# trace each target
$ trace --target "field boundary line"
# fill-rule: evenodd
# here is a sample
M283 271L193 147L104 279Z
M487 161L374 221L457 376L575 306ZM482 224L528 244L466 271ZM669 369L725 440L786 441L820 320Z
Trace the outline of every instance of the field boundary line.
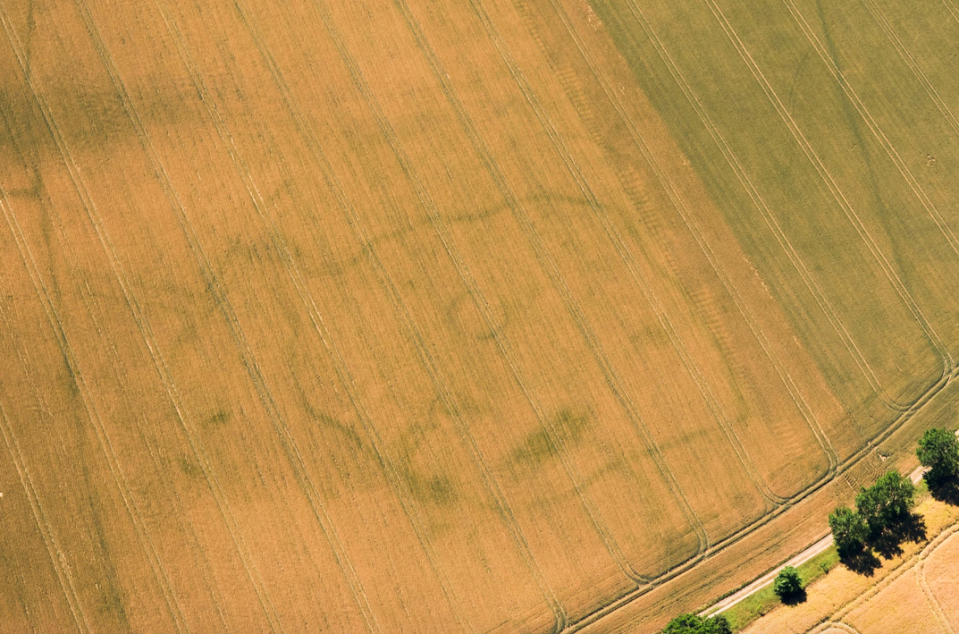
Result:
M846 328L829 299L816 282L799 253L792 244L770 208L712 119L658 36L642 10L634 0L626 0L631 12L662 60L722 153L799 276L821 309L880 400L890 409L897 412L907 412L912 403L899 403L887 396L873 369Z
M909 186L915 196L933 220L954 252L959 256L959 240L945 221L941 213L925 192L894 146L858 95L834 60L823 49L823 45L793 0L782 0L789 10L791 15L819 56L829 72L840 86L847 98L854 106L865 123Z
M71 614L77 629L81 632L90 632L89 626L78 597L70 572L70 567L57 541L55 534L46 517L28 470L18 442L13 434L6 412L0 402L0 429L28 501L34 519Z
M691 380L695 383L700 394L714 420L719 426L734 452L748 479L763 497L774 506L782 504L788 499L773 492L759 470L714 394L693 355L691 355L682 336L673 325L665 308L646 277L636 264L631 251L609 218L581 170L563 140L562 136L540 103L533 88L512 56L506 44L480 0L476 0L473 4L482 15L492 39L499 42L497 48L503 61L507 64L515 81L570 175L586 199L592 212L603 228L609 241L632 278L634 285L653 309L658 322L665 332ZM565 83L559 78L565 92ZM533 39L539 41L535 34Z
M707 538L699 521L649 432L646 426L628 406L609 372L608 363L604 355L596 346L595 338L561 278L556 278L557 269L530 224L528 217L519 205L519 201L497 166L491 153L452 87L452 83L424 34L420 25L404 0L394 0L394 4L398 7L449 102L455 111L466 134L491 177L502 193L517 222L524 231L544 273L562 299L604 374L614 394L620 402L641 438L651 453L659 471L671 492L677 500L700 540L700 551L707 545ZM503 348L503 355L510 359L509 344L497 336L496 340ZM493 323L488 315L488 310L484 305L481 309L491 328ZM645 577L637 577L641 582ZM529 393L524 386L524 392Z
M118 456L86 384L60 318L38 271L34 257L13 211L4 197L5 216L37 294L66 363L71 371L87 415L94 429L97 440L138 539L178 632L190 632L183 613L143 519L122 470ZM27 69L24 63L22 45L12 28L5 10L0 4L0 22L28 87L60 152L72 180L76 184L73 160L62 145L62 136L42 93L34 84L33 79L24 73Z
M588 53L584 44L572 25L568 14L560 2L549 0L580 53L620 118L629 131L634 143L650 166L664 191L711 267L747 324L753 336L775 368L780 379L820 444L829 461L828 471L824 478L834 472L839 462L836 452L814 413L784 367L780 358L770 350L770 343L723 267L694 220L688 206L653 154L648 145L623 107L621 102L609 85L609 81L597 67ZM521 3L525 4L525 0L513 0Z
M819 155L789 112L715 0L703 0L746 65L771 104L825 184L844 213L884 272L886 276L933 346L939 351L944 367L944 373L951 372L954 366L952 357L944 343L928 320L902 280L832 175ZM825 59L822 52L817 48L817 52Z
M861 594L839 607L829 616L823 624L817 625L808 630L807 634L817 634L828 628L829 620L840 620L846 617L851 613L863 606L904 574L911 570L927 557L943 542L947 540L959 531L959 520L955 520L950 524L945 526L939 534L925 545L921 551L909 559L902 562L884 578Z
M910 409L898 415L885 431L879 434L839 466L836 473L829 479L816 484L807 491L794 499L792 504L778 509L752 525L747 527L713 547L699 558L683 564L657 578L647 587L624 594L607 605L584 617L569 627L568 634L579 631L599 621L653 590L691 572L702 559L712 556L741 541L763 526L774 521L794 504L808 497L846 473L859 464L882 443L929 404L938 395L942 392L956 376L952 376L938 381L933 387L926 391ZM799 551L805 550L808 546Z
M772 583L775 575L785 567L790 566L797 567L825 551L833 542L833 537L830 533L785 562L774 568L750 584L718 601L699 613L702 616L711 616L726 611ZM929 469L919 466L909 473L908 477L914 484L918 483ZM852 488L852 483L847 483ZM955 434L959 437L959 431Z

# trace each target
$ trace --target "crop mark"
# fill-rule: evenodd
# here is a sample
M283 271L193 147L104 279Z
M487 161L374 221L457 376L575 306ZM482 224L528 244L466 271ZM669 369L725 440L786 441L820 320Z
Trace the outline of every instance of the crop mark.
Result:
M137 133L141 146L146 151L157 178L164 190L191 250L200 268L209 292L216 301L226 321L248 375L271 422L298 481L307 498L313 513L331 546L335 558L345 575L368 627L373 623L365 597L355 577L344 548L340 542L334 526L314 485L298 447L271 393L224 288L213 270L170 177L151 142L130 98L84 0L77 0L87 28L127 114ZM271 609L271 628L283 630L275 612ZM350 572L344 567L343 562L347 563ZM364 601L358 599L362 594Z
M207 417L202 421L201 426L206 429L211 430L223 427L229 423L231 416L230 412L219 408L215 413Z
M406 5L399 6L422 51L431 65L434 75L443 87L449 101L454 107L467 134L491 175L506 199L514 217L523 228L541 266L555 288L566 302L577 325L582 333L582 321L571 307L569 299L544 261L548 256L537 241L531 238L529 222L519 203L519 198L508 188L491 155L449 84L449 80ZM411 181L427 212L433 220L437 232L487 325L499 350L528 403L533 410L541 426L554 445L562 446L555 431L551 430L549 420L519 374L509 344L501 333L496 332L494 326L495 320L486 301L458 252L452 240L446 233L435 206L415 175ZM560 462L573 485L590 521L612 557L627 577L643 582L645 578L631 569L608 530L600 520L599 513L583 489L583 481L567 458L560 452ZM391 142L391 128L384 118L383 128ZM393 145L399 159L405 163L405 158L398 146ZM587 346L592 346L593 342L587 338ZM411 173L413 168L404 166Z
M538 465L546 460L555 456L561 451L566 451L568 447L575 444L583 435L590 423L590 414L576 413L568 409L563 409L554 418L554 422L552 426L560 436L563 444L557 445L546 431L542 429L530 433L519 446L515 447L510 453L510 458L513 463L529 467Z
M316 332L334 363L336 370L353 406L373 443L374 453L415 530L456 617L462 624L464 620L450 598L451 591L439 567L423 522L414 508L409 506L402 495L404 475L385 455L380 448L382 442L368 413L359 403L348 368L333 343L313 300L305 289L297 286L308 309ZM305 123L273 58L264 44L257 25L245 7L237 4L240 16L257 45L261 55L282 93L288 109L331 188L337 196L342 209L348 213L349 222L356 232L355 214L335 180L328 162ZM263 211L265 207L252 179L217 112L209 106L211 100L204 98L208 111L238 170L246 183L258 212L271 223ZM175 36L181 56L187 64L194 82L201 95L209 94L195 69L175 24L158 5L171 32ZM291 256L280 241L278 229L274 226L271 235L286 256L284 260L293 270L293 274L299 275ZM448 497L449 492L442 481L427 481L426 488L441 497ZM361 235L361 243L365 243L367 253L376 254ZM292 278L296 285L297 277Z
M601 368L610 386L633 423L650 452L668 489L677 500L700 541L700 550L706 547L707 537L691 508L643 423L634 409L628 406L621 389L612 388L614 379L605 356L598 350L595 338L569 293L556 268L530 223L529 219L496 163L491 152L453 89L450 79L405 2L396 1L403 15L450 104L454 109L464 130L494 181L510 205L513 215L523 230L543 271L563 300L573 320ZM522 381L505 338L497 336L495 339L510 367L514 377L545 429L550 429L541 407ZM600 536L625 573L636 580L646 582L648 578L631 570L621 553L617 555L612 536L598 524L596 514L587 505L587 513ZM479 300L482 294L476 287L473 293L477 298L477 305L489 325L492 321L487 302ZM560 460L585 504L590 504L566 460ZM465 272L465 264L457 261L457 268ZM559 444L555 431L549 431L555 443Z
M166 390L177 412L177 419L190 441L192 449L200 460L220 509L228 525L228 529L241 557L246 571L271 622L271 628L276 631L264 601L260 584L256 580L255 568L241 546L242 541L238 536L232 515L219 487L218 483L195 438L186 424L182 407L176 394L176 389L169 377L169 373L157 347L148 323L141 313L136 299L131 295L120 264L109 238L104 232L95 207L81 178L78 169L65 145L65 141L51 115L43 93L28 81L29 86L46 123L49 133L58 147L63 162L69 172L72 182L103 249L109 257L112 269L146 344ZM9 35L8 21L0 8L0 17ZM17 56L22 68L22 57ZM55 327L57 334L63 333Z
M487 30L502 58L509 68L515 82L527 101L563 162L568 172L585 197L593 214L602 225L607 237L630 274L633 283L641 292L646 300L654 309L657 319L670 338L670 342L682 362L687 373L696 385L711 414L726 438L748 478L759 493L775 506L783 503L785 499L773 493L765 482L713 394L705 377L669 318L666 310L637 266L626 244L613 224L565 144L560 134L539 102L534 91L510 53L480 1L476 0L471 3ZM617 372L610 361L610 372ZM616 383L622 383L617 376Z
M88 418L92 424L100 448L103 453L126 510L155 579L160 589L176 630L189 632L183 613L172 590L155 545L150 537L122 471L117 455L98 411L93 403L60 319L40 275L34 258L4 193L0 189L0 204L3 208L5 217L30 278L56 339L70 376ZM0 21L31 93L42 113L48 130L57 142L66 165L70 166L73 162L60 143L57 126L46 106L45 100L37 90L30 76L26 74L22 46L2 6L0 6ZM75 172L70 170L71 178L75 178Z
M770 351L770 343L723 267L705 238L701 229L696 224L691 211L675 185L667 175L623 106L619 97L610 85L609 81L591 58L583 42L576 32L564 7L555 0L549 0L581 55L629 132L634 144L640 151L652 170L659 183L708 262L750 329L752 335L776 370L778 376L829 459L829 469L824 479L833 474L839 462L835 451L821 426L779 358Z
M355 236L364 247L367 256L396 310L413 337L420 358L457 425L457 429L466 442L474 460L483 472L484 478L495 498L502 516L508 519L515 538L520 546L523 557L557 617L557 630L561 629L563 620L561 613L556 611L557 603L551 598L552 592L545 583L518 527L511 509L507 505L474 439L458 414L458 410L435 364L393 282L362 229L352 205L345 195L309 124L305 121L272 57L262 46L261 51L273 72L275 81L283 94L287 107L294 119L315 160L320 167L329 186L336 196L341 208L347 215L347 221ZM331 28L328 14L320 12L320 16L332 35L337 34ZM370 428L375 436L375 430L370 422ZM335 39L336 44L343 43Z
M117 455L98 412L92 402L85 382L66 336L63 326L40 275L34 258L4 192L0 188L0 206L24 264L55 337L71 383L94 430L98 445L108 465L113 482L121 496L125 510L130 518L139 543L148 561L155 579L161 590L173 623L178 631L189 632L182 613L170 586L155 546L150 538L122 471ZM0 21L10 37L9 23L6 15L0 6ZM20 62L19 50L11 37L10 42Z
M32 58L34 33L36 27L34 9L35 11L35 0L27 0L27 16L26 27L24 64L25 68L24 72L27 77L31 77L31 64Z

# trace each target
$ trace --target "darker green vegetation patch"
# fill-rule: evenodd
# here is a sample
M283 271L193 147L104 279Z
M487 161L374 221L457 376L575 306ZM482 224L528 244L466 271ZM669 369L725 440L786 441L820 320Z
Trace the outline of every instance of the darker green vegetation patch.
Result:
M710 617L704 617L693 614L683 614L673 619L662 632L662 634L732 634L731 626L725 616L721 615Z
M585 414L578 414L567 408L562 410L552 419L548 425L529 434L521 445L515 448L511 453L511 458L514 463L525 465L537 465L557 455L562 448L578 441L583 435L590 421L589 416Z
M454 503L458 497L454 483L450 478L444 475L422 475L407 466L400 470L400 475L410 495L418 500L442 506L448 506Z
M203 427L207 429L213 429L221 427L228 423L231 417L230 413L224 410L218 410L212 415L206 418L203 422Z
M178 460L178 467L183 474L193 479L199 479L202 475L202 471L198 465L186 455L181 455Z

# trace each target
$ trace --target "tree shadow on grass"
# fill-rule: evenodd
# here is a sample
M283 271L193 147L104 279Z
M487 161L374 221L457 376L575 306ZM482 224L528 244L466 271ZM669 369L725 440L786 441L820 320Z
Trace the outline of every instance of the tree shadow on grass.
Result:
M867 576L872 576L881 565L879 558L869 549L864 548L857 551L840 553L840 562L855 573Z
M954 476L938 481L930 481L927 476L927 484L931 495L935 500L955 506L959 506L959 477Z
M797 592L791 595L786 596L781 598L781 602L785 605L792 606L804 603L807 601L807 594L805 589L802 589Z

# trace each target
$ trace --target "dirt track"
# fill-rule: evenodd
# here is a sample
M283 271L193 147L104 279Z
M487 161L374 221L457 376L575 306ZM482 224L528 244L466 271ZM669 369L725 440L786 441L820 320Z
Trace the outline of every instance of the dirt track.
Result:
M781 565L775 568L741 589L716 603L700 613L703 616L712 616L724 612L769 585L783 568L787 566L798 567L828 549L833 543L832 535L828 534L811 545ZM914 484L918 484L926 470L922 466L910 472L910 478Z

